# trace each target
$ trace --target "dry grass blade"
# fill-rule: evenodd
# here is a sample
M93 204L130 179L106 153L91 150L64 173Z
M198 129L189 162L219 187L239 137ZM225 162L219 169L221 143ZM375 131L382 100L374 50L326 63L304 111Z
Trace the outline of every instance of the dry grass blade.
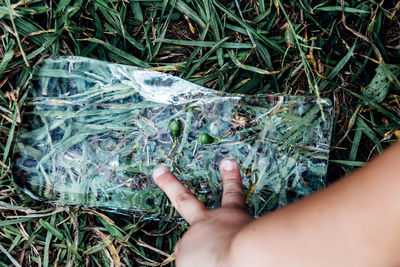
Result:
M380 65L384 63L383 60L382 56L378 48L369 38L353 29L348 26L346 22L346 18L344 8L344 0L341 0L342 14L342 20L343 24L347 30L348 30L368 43L371 44L375 52L378 57Z
M114 245L112 243L109 236L103 233L97 228L95 228L94 231L107 245L109 253L111 254L112 260L111 264L112 264L115 266L120 266L121 264L121 260L118 252Z
M155 252L168 258L172 257L171 256L171 255L167 253L153 247L147 244L141 240L139 240L138 242L137 240L137 245L139 245L139 246L147 248Z

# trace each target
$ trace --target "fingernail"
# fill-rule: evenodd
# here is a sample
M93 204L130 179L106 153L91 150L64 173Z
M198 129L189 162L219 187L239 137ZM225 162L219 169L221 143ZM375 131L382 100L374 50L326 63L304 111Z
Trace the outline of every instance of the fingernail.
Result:
M232 160L228 159L224 159L224 161L223 159L220 165L221 169L225 170L226 171L230 171L234 169L235 167L235 162Z
M153 171L153 175L152 173L153 179L157 180L155 179L157 179L162 175L168 171L168 168L164 167L156 167Z

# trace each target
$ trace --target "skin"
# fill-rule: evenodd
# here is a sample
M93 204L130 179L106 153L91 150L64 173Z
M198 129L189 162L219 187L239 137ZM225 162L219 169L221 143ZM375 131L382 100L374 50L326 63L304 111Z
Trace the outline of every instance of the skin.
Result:
M222 161L220 170L222 175L223 193L221 208L214 210L207 210L201 202L187 189L179 181L168 169L161 167L155 169L153 175L154 180L167 195L172 203L185 220L190 224L190 228L175 247L176 263L177 267L216 266L386 266L400 266L400 163L400 143L396 143L368 164L325 189L294 203L256 219L245 212L245 201L239 169L236 163L230 160Z

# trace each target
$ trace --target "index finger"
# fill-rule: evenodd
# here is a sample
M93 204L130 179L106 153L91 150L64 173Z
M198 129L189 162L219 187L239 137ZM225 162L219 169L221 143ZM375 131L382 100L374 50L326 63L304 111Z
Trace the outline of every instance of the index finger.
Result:
M178 179L165 167L156 167L153 172L153 178L156 183L166 194L175 208L176 208L180 215L190 224L192 224L198 220L200 220L204 217L206 212L208 211L204 205L184 186L180 183Z

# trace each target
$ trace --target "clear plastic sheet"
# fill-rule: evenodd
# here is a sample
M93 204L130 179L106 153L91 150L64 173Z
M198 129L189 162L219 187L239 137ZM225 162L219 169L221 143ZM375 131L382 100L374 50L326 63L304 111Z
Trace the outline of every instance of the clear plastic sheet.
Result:
M221 159L229 157L237 160L240 166L249 212L256 217L324 187L330 144L332 108L329 100L310 97L278 96L263 95L247 96L223 93L205 88L167 74L139 68L79 57L59 57L45 60L32 76L30 91L24 106L22 125L19 129L14 148L14 160L13 177L17 184L31 197L60 205L86 206L143 216L150 219L159 218L180 218L164 194L152 181L151 172L155 166L162 165L169 167L186 186L209 208L219 207L222 189L218 165ZM169 127L172 121L178 121L181 127L175 139ZM205 132L211 141L205 144L199 142L199 136Z

